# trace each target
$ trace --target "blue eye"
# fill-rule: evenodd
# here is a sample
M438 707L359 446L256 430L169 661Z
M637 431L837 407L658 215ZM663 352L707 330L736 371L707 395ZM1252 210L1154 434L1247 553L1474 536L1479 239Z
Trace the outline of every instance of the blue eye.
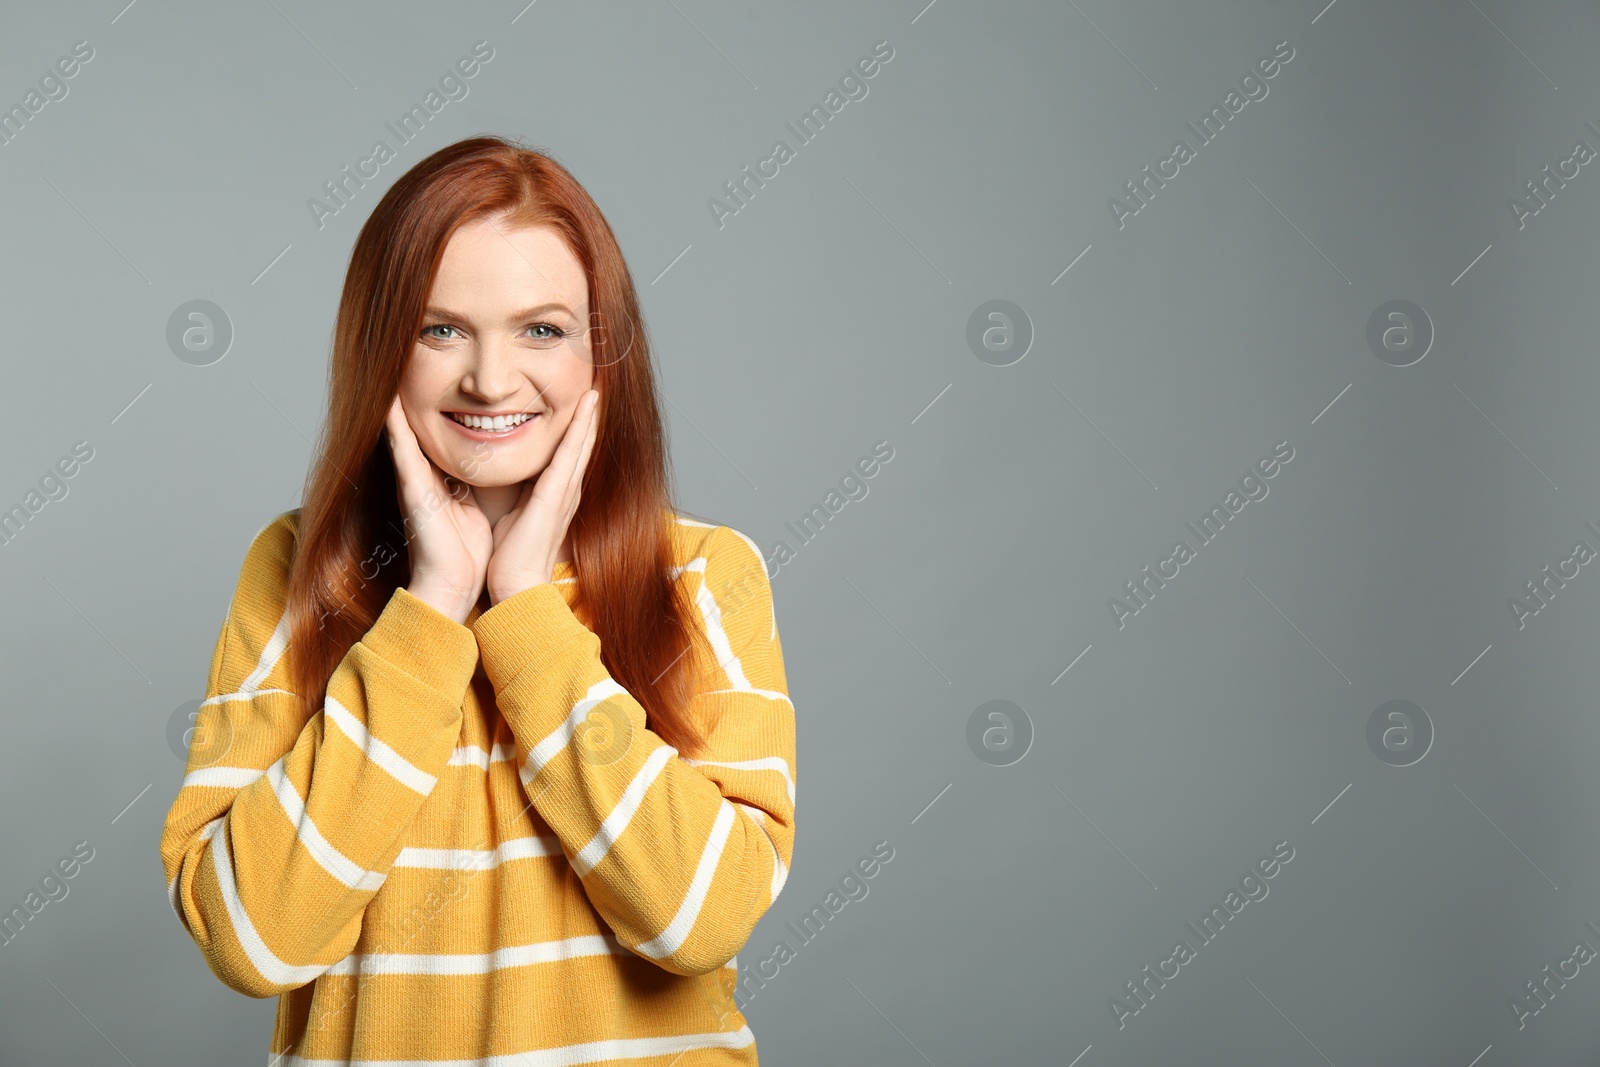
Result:
M567 335L565 331L548 323L541 322L528 326L530 330L545 330L550 332L539 335L535 335L533 339L541 341L553 341L565 339ZM429 331L439 330L452 331L457 328L449 324L438 323L425 326L421 330L422 336L437 340L447 340L452 338L439 334L430 334Z

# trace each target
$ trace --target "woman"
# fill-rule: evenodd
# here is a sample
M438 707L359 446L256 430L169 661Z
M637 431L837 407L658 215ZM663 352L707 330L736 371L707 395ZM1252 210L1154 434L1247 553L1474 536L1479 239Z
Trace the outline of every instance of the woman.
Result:
M160 848L173 908L219 980L250 997L278 996L272 1063L756 1064L756 1043L734 1003L738 952L783 886L794 845L795 726L763 560L738 530L688 518L672 509L650 356L630 277L610 228L587 192L552 158L488 136L443 148L397 180L360 231L345 281L333 344L327 429L302 506L280 516L253 539L216 647L181 789L167 817Z

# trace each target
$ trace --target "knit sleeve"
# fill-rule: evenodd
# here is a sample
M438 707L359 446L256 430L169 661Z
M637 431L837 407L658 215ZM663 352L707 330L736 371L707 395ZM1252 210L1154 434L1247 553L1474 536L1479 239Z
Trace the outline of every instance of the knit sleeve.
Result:
M165 820L159 848L173 908L215 975L232 989L256 998L276 995L309 983L349 954L359 934L365 907L385 880L411 822L429 795L459 736L463 700L478 659L473 633L402 589L397 589L372 627L349 650L330 678L322 707L308 714L305 700L290 690L286 583L296 534L292 511L263 529L251 543L212 658L206 694L197 716L183 782Z
M546 583L519 592L480 615L473 626L498 707L514 733L521 779L532 803L557 836L592 905L628 949L676 975L702 975L723 966L737 953L782 889L791 860L795 833L795 726L766 573L759 553L747 537L723 525L705 537L699 555L681 568L676 580L693 583L694 618L715 656L692 647L693 698L688 711L707 731L707 752L688 759L648 728L644 707L610 676L600 657L600 639L573 614L557 586Z

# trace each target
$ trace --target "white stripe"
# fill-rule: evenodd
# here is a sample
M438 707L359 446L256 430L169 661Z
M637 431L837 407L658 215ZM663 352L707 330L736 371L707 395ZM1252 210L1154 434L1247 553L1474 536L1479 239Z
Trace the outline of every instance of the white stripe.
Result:
M191 771L183 778L180 788L187 788L193 786L205 786L241 789L262 776L265 772L259 769L239 767L213 766Z
M514 744L498 743L492 746L492 751L488 752L476 745L461 746L454 749L446 764L451 766L466 765L475 765L487 771L491 763L515 760Z
M685 518L680 515L675 515L676 521L679 525L701 528L712 529L717 528L715 524L700 522Z
M736 806L745 811L761 828L769 843L773 856L774 868L770 891L770 900L775 901L787 879L788 871L778 851L776 844L766 826L766 813L762 809L734 801Z
M757 558L763 562L763 572L764 570L764 560L763 553L753 540L740 531L731 527L727 527L730 531L744 541L750 548Z
M276 665L287 646L289 637L289 620L286 608L268 641L263 649L257 666L244 680L239 687L240 692L248 692L257 690Z
M684 758L684 762L694 766L710 765L739 770L773 770L781 774L785 782L790 801L794 804L796 797L796 789L794 781L790 774L787 761L780 757L775 756L738 761L722 761Z
M715 527L705 523L691 522L678 518L680 524L713 529L724 528L742 540L751 550L761 564L763 574L765 574L766 561L761 549L752 539L742 532L732 527ZM675 578L686 571L705 571L706 561L704 557L697 557L680 567L671 568L671 577ZM776 639L776 615L774 610L771 615L771 621L769 629L769 641Z
M580 878L586 875L601 861L618 838L623 834L649 788L667 762L678 753L671 745L662 744L654 749L636 773L612 809L588 843L572 859L571 866Z
M469 1059L391 1060L314 1060L292 1055L273 1057L268 1067L577 1067L592 1063L673 1056L675 1061L685 1051L713 1048L743 1049L754 1042L753 1034L745 1024L737 1030L643 1038L618 1038Z
M793 707L792 701L788 694L781 691L752 688L745 689L724 689L707 691L699 695L703 696L724 693L744 693L762 696L769 699L778 700L788 703Z
M402 784L425 796L429 795L437 782L437 778L417 768L387 744L370 733L366 726L329 694L324 699L324 716L335 723L345 735L361 749L367 758L381 767Z
M326 971L328 966L319 964L293 966L278 958L263 941L246 912L240 898L230 855L229 828L226 821L213 838L210 848L221 895L236 938L249 961L261 977L268 983L293 988L306 984Z
M762 569L765 575L766 560L759 546L750 538L740 531L731 527L726 527L747 544L761 563ZM769 631L769 641L776 638L776 616L774 607L771 616L771 623ZM772 577L768 576L769 584Z
M604 700L616 695L626 695L627 691L612 678L608 677L589 687L584 698L577 702L563 722L553 731L532 748L520 771L521 780L525 785L533 780L542 769L570 740L578 726L582 724L592 709Z
M704 573L707 561L704 557L697 556L681 566L674 566L669 569L669 578L675 579L687 572Z
M718 662L727 674L731 686L734 690L748 691L753 688L743 672L740 661L733 651L722 623L721 611L714 597L702 582L696 594L696 601L705 620L707 636L717 656Z
M487 953L385 953L351 954L327 969L328 975L421 975L432 976L484 974L509 968L597 955L628 955L628 950L610 933L577 936L565 939L502 947Z
M491 869L512 860L563 855L558 836L530 836L507 840L493 849L445 849L404 847L392 866L454 870Z
M283 811L296 830L296 836L322 868L347 887L361 892L376 891L385 882L386 872L367 870L346 856L327 840L311 818L295 786L284 774L285 756L274 762L266 773Z
M685 897L676 914L659 936L635 948L638 953L647 957L659 959L677 951L686 940L703 905L725 843L737 814L733 806L724 799Z
M251 700L259 696L271 694L284 694L292 696L297 695L288 690L271 688L267 689L253 689L219 695L209 698L201 703L201 708L237 700Z

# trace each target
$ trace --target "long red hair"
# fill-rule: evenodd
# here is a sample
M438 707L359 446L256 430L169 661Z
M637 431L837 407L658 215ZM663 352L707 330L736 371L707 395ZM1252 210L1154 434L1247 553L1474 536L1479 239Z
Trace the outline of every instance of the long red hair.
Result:
M601 393L596 441L582 479L580 502L569 531L578 594L574 612L599 636L602 662L612 676L646 708L648 727L687 755L704 741L701 728L688 717L688 642L704 638L687 620L691 611L672 575L670 478L652 362L632 279L612 230L591 197L568 171L547 155L500 138L484 136L460 141L431 154L400 177L377 204L355 241L339 306L329 368L329 408L316 459L307 479L288 591L290 669L309 709L321 707L331 675L351 646L369 630L397 587L409 583L410 564L384 421L421 325L427 297L449 238L462 223L492 217L511 227L552 227L582 265L588 283L594 386Z

